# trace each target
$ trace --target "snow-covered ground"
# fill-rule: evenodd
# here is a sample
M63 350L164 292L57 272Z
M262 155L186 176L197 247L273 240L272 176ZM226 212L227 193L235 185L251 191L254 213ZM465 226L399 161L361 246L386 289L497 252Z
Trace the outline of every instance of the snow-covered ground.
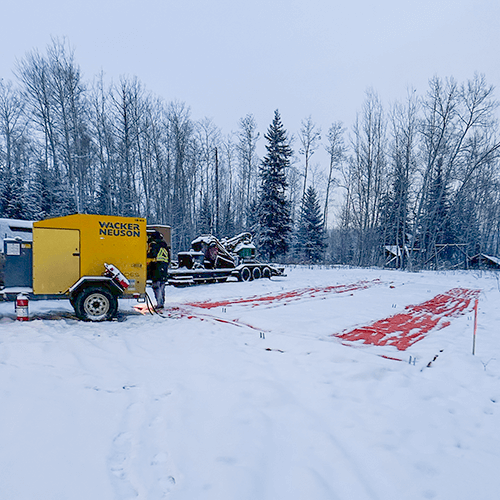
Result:
M107 500L111 499L234 500L393 500L419 499L490 500L500 498L500 290L497 274L475 272L419 273L358 269L287 268L287 277L243 283L234 282L178 289L167 287L167 318L138 314L132 301L121 301L119 321L95 324L76 321L68 301L31 301L31 322L15 322L13 303L0 303L0 500ZM480 290L476 353L472 355L474 320L473 301L458 315L440 320L439 326L404 351L390 346L350 343L333 336L406 311L406 306L421 304L453 288Z

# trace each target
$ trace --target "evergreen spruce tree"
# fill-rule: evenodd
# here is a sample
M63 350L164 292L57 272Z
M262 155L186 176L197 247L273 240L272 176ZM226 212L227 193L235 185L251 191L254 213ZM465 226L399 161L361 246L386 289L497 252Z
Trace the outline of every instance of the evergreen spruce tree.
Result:
M111 206L111 198L110 194L109 187L106 183L100 182L97 188L94 212L95 213L103 215L114 215Z
M37 189L37 184L34 179L29 182L29 184L25 189L23 201L24 205L24 211L25 219L33 221L39 220L47 218L47 214L46 214L40 209L41 197L39 192Z
M5 169L2 173L2 182L0 186L0 217L16 219L26 219L25 209L25 205L24 201L26 193L24 176L22 171L19 171L15 176L12 170Z
M14 219L21 219L21 220L26 218L25 214L24 197L25 192L23 180L21 173L19 175L13 176L13 183L10 189L10 199L9 199L6 211L6 217Z
M53 206L52 216L57 217L64 216L72 214L77 213L77 210L74 198L71 194L71 189L68 182L63 182L58 183L56 182L53 188L54 205Z
M222 207L221 216L221 222L219 230L220 234L217 236L226 237L230 237L235 233L234 224L234 216L230 200L224 202Z
M259 200L255 199L249 203L249 212L246 218L246 225L242 229L251 233L254 235L258 235L259 231Z
M212 208L207 195L206 194L203 198L198 219L197 229L199 234L202 235L212 234L213 230Z
M289 144L287 134L282 124L279 112L276 109L273 121L265 136L267 153L262 162L259 173L260 181L258 215L258 229L257 240L260 247L260 252L269 259L273 260L285 254L289 247L289 242L292 226L289 202L286 198L287 181L286 176L286 170L290 165L290 159L293 153Z
M8 209L9 205L12 195L12 183L11 176L10 172L6 169L0 169L0 218L8 217Z
M427 199L427 202L424 208L425 212L424 219L426 230L423 237L427 251L431 253L434 249L434 244L438 244L455 243L454 237L449 218L450 207L449 200L450 196L449 187L445 179L442 167L443 162L442 158L439 158L436 166L436 171L432 180Z
M316 192L311 185L305 193L301 209L301 215L298 235L297 248L301 257L308 263L316 263L323 260L326 245L325 240L325 231L320 207Z
M51 217L53 212L54 198L52 187L52 178L50 173L43 162L40 162L36 167L33 184L33 190L36 195L34 200L34 204L41 215L36 219L43 219L49 217Z

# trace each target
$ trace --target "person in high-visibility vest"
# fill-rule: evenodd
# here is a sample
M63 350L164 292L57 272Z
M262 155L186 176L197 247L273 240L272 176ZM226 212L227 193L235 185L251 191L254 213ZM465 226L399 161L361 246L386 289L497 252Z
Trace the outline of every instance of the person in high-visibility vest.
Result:
M168 269L170 261L170 250L159 231L155 231L148 236L148 251L147 256L149 261L147 271L148 279L152 280L152 285L156 300L156 309L163 309L165 300L165 285L168 278Z

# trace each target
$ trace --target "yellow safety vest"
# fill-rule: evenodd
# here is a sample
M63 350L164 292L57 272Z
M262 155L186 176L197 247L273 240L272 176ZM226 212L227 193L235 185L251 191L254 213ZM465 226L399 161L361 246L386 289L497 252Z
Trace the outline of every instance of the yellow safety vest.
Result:
M157 255L156 260L158 262L162 262L169 263L169 257L167 249L161 247Z

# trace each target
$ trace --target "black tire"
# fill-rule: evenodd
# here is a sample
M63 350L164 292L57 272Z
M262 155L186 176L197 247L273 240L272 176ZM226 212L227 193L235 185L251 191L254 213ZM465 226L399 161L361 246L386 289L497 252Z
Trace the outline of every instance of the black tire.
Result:
M108 289L103 287L92 286L83 289L77 296L74 302L74 306L75 312L78 318L85 321L91 321L95 322L109 320L116 316L118 308L118 302L117 297L112 294Z
M270 279L272 275L271 269L269 267L265 267L262 272L262 277L265 278Z
M254 280L260 279L261 277L261 271L259 267L254 267L253 271L252 272L252 276Z
M242 281L246 282L250 280L252 276L252 274L249 268L247 267L245 267L241 269L239 276L241 281Z

